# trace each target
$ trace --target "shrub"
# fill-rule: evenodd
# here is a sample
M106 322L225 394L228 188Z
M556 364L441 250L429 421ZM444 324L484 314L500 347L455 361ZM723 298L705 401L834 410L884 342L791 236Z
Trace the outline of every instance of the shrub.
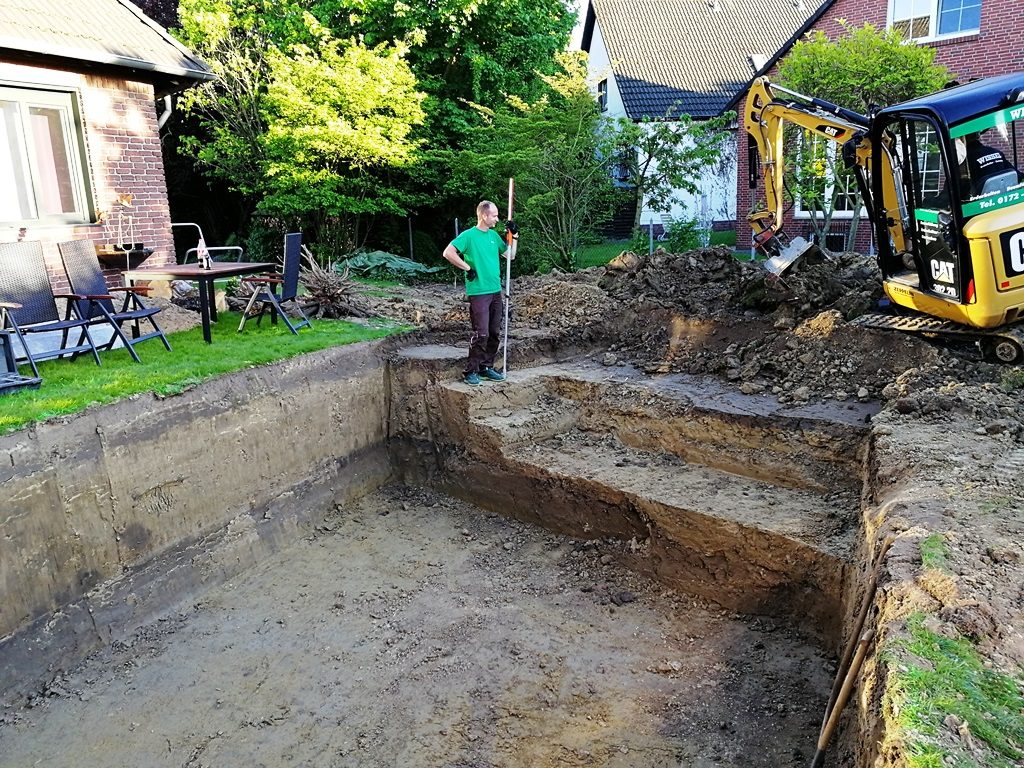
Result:
M707 241L707 232L701 228L696 219L676 219L668 224L664 237L663 248L672 253L683 253L704 246Z

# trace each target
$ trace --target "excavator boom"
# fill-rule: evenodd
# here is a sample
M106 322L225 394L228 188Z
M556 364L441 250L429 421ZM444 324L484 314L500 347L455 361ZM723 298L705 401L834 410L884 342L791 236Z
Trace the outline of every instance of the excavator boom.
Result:
M744 116L744 127L751 139L753 150L750 165L752 188L758 176L764 183L764 197L748 216L753 232L754 245L771 260L784 263L794 258L793 250L806 247L803 241L791 243L783 231L784 195L786 164L784 141L784 127L787 123L798 126L814 135L843 146L843 160L863 172L870 161L871 151L867 133L871 122L868 117L823 100L797 93L773 84L766 78L762 77L755 80L747 98ZM865 188L862 193L870 195Z

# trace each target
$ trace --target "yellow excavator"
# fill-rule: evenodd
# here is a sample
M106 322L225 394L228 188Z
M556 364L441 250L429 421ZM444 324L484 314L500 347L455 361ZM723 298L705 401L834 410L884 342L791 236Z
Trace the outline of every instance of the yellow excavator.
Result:
M779 273L810 247L799 238L789 239L783 230L786 153L783 128L788 123L836 145L843 164L853 172L873 234L885 294L902 315L872 314L857 319L860 324L926 335L977 341L988 360L1014 364L1024 362L1024 175L1019 170L1024 159L1024 72L980 80L864 114L780 87L765 78L756 78L746 101L743 125L750 137L750 180L752 191L762 179L763 199L749 216L755 244Z

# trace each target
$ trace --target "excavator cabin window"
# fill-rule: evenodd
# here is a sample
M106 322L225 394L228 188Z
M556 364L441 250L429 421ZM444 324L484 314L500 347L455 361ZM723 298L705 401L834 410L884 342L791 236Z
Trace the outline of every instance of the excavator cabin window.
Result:
M977 214L1024 202L1024 175L1020 171L1024 153L1024 115L1018 110L999 110L970 120L949 130L958 159L958 175L962 212L965 220Z

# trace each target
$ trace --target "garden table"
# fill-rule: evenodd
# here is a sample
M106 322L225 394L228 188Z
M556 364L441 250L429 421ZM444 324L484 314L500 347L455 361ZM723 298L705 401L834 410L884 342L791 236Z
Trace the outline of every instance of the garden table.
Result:
M196 281L199 287L200 307L204 340L208 343L212 343L211 322L217 319L216 306L214 298L214 280L264 272L274 271L276 267L274 263L248 262L212 262L207 269L195 264L175 264L141 267L123 272L124 281L133 286L136 281L169 280L180 279Z

